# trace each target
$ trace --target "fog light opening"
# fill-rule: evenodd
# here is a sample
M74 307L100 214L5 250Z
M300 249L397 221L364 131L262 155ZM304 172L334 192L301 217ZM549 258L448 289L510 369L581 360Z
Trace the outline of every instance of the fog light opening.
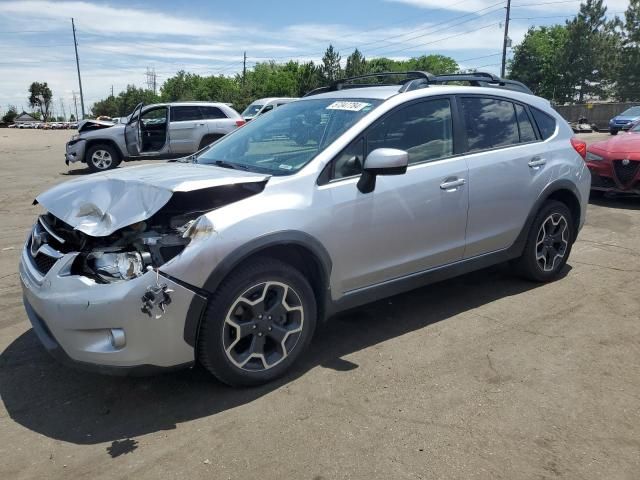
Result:
M110 329L109 336L111 344L114 349L120 349L124 347L126 343L125 334L123 329L119 328Z

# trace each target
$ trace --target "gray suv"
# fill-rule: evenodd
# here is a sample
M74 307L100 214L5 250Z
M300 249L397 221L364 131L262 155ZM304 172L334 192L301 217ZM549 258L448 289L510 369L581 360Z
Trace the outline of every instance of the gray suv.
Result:
M20 267L25 307L34 329L45 347L61 361L104 372L141 372L199 364L230 385L256 385L281 376L306 350L317 324L336 312L499 262L510 261L518 273L538 283L554 280L562 271L585 217L591 177L584 160L586 146L544 99L506 88L501 80L482 86L441 85L440 77L412 71L399 83L362 85L343 80L256 119L197 154L174 163L138 166L67 181L36 197L43 208L23 249Z
M212 102L181 102L144 106L140 103L129 117L123 117L118 123L88 120L79 125L79 132L66 144L65 163L83 162L94 172L109 170L118 166L121 161L148 159L174 158L194 153L245 123L240 114L227 104Z

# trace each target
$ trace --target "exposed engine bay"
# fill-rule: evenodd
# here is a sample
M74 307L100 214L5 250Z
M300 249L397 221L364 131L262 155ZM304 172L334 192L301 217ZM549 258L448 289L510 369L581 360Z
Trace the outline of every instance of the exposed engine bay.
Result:
M106 236L91 236L74 228L49 212L39 217L38 224L35 230L38 236L38 246L33 234L30 247L35 260L40 253L39 246L45 244L61 254L80 252L71 268L71 274L85 276L99 283L107 283L134 278L143 274L150 268L156 269L181 253L197 234L197 225L202 222L203 214L260 192L264 189L264 183L245 183L247 184L226 185L185 192L174 192L169 201L159 210L148 219L136 222L117 230Z

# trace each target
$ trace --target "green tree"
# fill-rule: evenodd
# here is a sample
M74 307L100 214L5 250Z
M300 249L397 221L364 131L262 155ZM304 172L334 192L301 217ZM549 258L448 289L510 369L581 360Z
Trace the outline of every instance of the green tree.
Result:
M323 80L321 68L312 61L310 61L299 66L297 78L297 96L302 96L310 91L323 85Z
M410 59L403 63L407 70L412 70L425 71L434 74L439 74L454 73L459 70L459 66L455 60L447 56L436 54L426 55Z
M340 63L341 57L338 51L334 49L333 45L329 45L323 56L322 61L322 73L323 77L328 84L340 78L342 71Z
M588 96L601 96L605 93L607 86L607 80L616 66L616 56L619 39L616 32L617 20L608 21L606 17L606 8L603 4L603 0L586 0L580 7L578 15L572 20L567 22L567 40L561 64L567 79L577 91L577 102L582 103Z
M367 73L367 66L365 57L361 53L357 48L356 48L352 54L347 57L345 69L345 77L351 77L358 76Z
M72 122L76 122L76 119L75 114L71 114L69 118L69 121Z
M640 97L640 0L630 0L629 6L625 13L624 32L621 53L621 58L625 60L619 63L620 67L617 77L616 92L617 98L622 101L637 101Z
M8 124L12 124L17 116L18 114L16 106L10 105L7 111L2 118L2 121Z
M29 104L32 108L38 108L42 118L46 122L49 116L52 96L52 91L48 86L47 82L33 82L28 89L30 94L28 98Z
M566 48L568 28L562 24L549 27L530 28L521 43L514 47L513 57L509 64L509 77L523 82L537 95L547 98L558 100L561 104L570 100L573 93L573 86L570 79L565 75L563 56Z

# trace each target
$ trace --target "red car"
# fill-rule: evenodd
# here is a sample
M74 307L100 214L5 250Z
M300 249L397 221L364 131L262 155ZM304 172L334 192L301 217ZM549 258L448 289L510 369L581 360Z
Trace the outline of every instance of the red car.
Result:
M592 176L592 193L609 192L629 193L640 194L640 123L636 123L628 132L611 138L607 140L594 143L588 146L586 157L586 161Z

